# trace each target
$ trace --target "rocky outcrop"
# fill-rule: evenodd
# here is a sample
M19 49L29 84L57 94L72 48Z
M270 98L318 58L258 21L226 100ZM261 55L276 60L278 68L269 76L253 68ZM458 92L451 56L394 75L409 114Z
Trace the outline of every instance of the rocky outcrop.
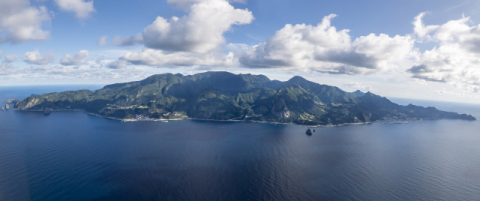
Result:
M311 129L308 129L306 132L307 135L312 135L312 133Z
M14 104L20 101L16 99L8 99L7 101L6 99L6 104L12 104L13 103Z
M36 106L40 101L40 99L36 97L30 97L26 99L26 103L25 105L25 101L20 102L20 101L15 103L15 109L22 110L27 110L32 107ZM20 104L21 103L23 104Z
M9 109L9 105L7 104L5 104L5 109L9 110L7 109Z
M25 109L31 108L32 107L36 105L39 101L39 99L35 98L34 98L30 101L29 101L25 107Z
M273 101L272 106L271 113L277 117L280 118L286 118L290 117L290 112L288 109L284 99L282 98Z

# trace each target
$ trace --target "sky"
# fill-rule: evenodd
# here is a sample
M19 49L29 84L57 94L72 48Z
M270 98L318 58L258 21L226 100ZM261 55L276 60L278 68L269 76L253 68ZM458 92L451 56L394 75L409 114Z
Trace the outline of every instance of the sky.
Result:
M154 74L165 73L181 73L186 75L210 71L228 71L234 73L264 74L270 78L284 81L296 75L318 83L337 86L346 91L370 91L381 96L472 103L480 103L480 0L437 0L369 1L347 0L328 1L314 0L92 0L0 0L0 86L40 85L107 84L140 80Z

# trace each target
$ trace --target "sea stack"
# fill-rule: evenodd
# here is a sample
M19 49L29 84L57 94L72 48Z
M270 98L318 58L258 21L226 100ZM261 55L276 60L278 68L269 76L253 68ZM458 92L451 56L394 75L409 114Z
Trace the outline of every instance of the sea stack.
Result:
M308 129L306 132L307 135L312 135L312 133L311 129Z
M51 112L52 111L48 108L45 108L44 111L44 115L49 115Z
M2 107L2 111L4 111L4 107Z
M9 110L7 109L9 109L9 105L7 103L5 106L5 109Z

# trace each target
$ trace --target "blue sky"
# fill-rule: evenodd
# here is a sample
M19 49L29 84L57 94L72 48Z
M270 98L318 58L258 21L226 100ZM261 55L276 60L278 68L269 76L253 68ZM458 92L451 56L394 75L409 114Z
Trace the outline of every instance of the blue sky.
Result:
M213 70L224 70L236 73L265 74L273 79L286 80L295 75L301 75L312 81L338 86L347 91L360 90L373 92L384 96L478 103L480 99L480 2L471 0L459 1L436 0L376 1L358 1L354 0L326 1L302 0L298 1L210 0L20 0L0 0L0 30L1 44L0 85L77 84L105 84L138 80L153 74L167 72L189 74Z

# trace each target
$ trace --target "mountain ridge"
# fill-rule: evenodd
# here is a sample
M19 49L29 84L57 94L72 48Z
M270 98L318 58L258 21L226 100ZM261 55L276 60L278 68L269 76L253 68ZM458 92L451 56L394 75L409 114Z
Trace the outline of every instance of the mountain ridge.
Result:
M303 125L338 125L348 123L364 123L387 120L395 120L408 121L424 119L440 119L444 118L455 119L475 120L474 116L441 111L433 108L410 105L404 106L396 104L385 98L369 92L346 92L335 86L324 85L309 81L297 75L284 82L270 79L263 75L241 74L234 74L227 72L206 72L192 75L173 74L169 73L153 75L140 81L107 85L101 89L93 91L86 90L70 91L31 96L21 101L17 101L14 108L18 110L60 110L75 109L106 117L124 120L157 120L190 118L214 120L236 120L302 124Z

